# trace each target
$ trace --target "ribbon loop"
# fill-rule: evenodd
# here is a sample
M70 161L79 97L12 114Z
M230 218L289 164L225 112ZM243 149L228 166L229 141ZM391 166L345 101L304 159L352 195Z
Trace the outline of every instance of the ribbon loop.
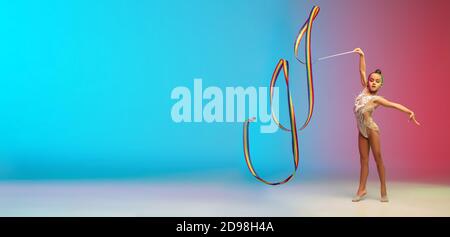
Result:
M252 175L260 181L269 185L280 185L286 183L292 179L298 168L299 162L298 138L294 107L291 95L290 96L289 79L289 66L288 61L284 59L280 59L272 75L270 86L270 105L272 117L277 126L283 130L291 133L292 146L292 150L294 162L294 170L288 177L281 181L277 182L270 182L263 179L259 176L254 168L250 157L249 134L249 124L254 121L254 118L249 119L244 122L243 131L243 141L245 161ZM306 66L307 75L308 101L308 115L306 120L299 130L303 130L309 123L313 114L314 98L311 48L311 34L312 24L320 9L314 5L307 20L301 28L297 36L294 46L294 50L295 56L298 61ZM290 121L290 130L281 124L272 109L273 90L281 70L283 70L287 91ZM298 51L301 40L306 33L305 54L306 60L304 63L298 56Z

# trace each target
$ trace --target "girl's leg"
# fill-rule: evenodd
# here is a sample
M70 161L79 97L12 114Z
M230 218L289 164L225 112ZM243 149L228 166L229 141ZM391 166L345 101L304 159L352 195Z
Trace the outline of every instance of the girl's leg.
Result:
M369 156L370 148L368 139L363 136L362 135L362 134L358 132L358 145L360 156L360 163L361 167L360 174L360 180L359 187L357 193L357 195L361 195L365 193L366 191L366 185L369 172Z
M383 197L387 196L386 180L385 173L385 169L382 158L381 153L380 136L378 131L370 129L368 129L369 143L372 150L373 154L377 167L377 169L381 185L381 196Z

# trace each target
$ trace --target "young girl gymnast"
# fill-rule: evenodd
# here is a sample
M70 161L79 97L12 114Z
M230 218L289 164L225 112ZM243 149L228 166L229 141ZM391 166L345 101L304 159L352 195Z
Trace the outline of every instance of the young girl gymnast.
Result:
M412 120L415 124L420 125L420 123L416 120L414 112L402 105L401 104L392 102L381 96L377 95L378 91L384 85L384 80L382 72L378 69L371 73L366 78L366 72L365 57L364 52L359 48L357 48L352 51L360 55L359 63L360 77L362 88L362 92L355 98L354 112L356 119L358 130L358 145L360 157L360 163L361 167L360 174L359 187L354 198L352 200L353 202L357 202L363 199L367 193L366 186L369 170L369 153L371 148L376 164L381 186L381 195L380 202L389 202L387 194L385 167L384 166L381 153L380 140L380 131L378 126L373 120L372 115L373 111L380 105L391 108L397 109L408 114L410 122Z

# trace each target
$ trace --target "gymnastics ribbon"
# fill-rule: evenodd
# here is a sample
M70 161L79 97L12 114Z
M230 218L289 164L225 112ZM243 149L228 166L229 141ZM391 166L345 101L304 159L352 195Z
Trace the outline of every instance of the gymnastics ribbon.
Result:
M265 180L258 175L251 162L249 140L249 124L255 120L255 118L250 118L244 122L243 135L244 156L245 156L246 163L250 171L255 178L264 183L270 185L280 185L286 183L293 178L298 168L299 162L299 155L297 130L294 107L290 93L289 84L289 66L288 61L284 59L280 59L272 75L270 86L270 104L272 117L277 125L283 130L291 132L292 148L294 163L294 170L288 177L281 181L277 182L270 182ZM298 61L306 66L306 70L308 94L308 115L306 120L299 130L303 130L309 123L312 116L314 104L314 97L311 52L311 34L312 24L319 12L320 8L316 6L314 6L311 11L309 17L301 28L297 36L294 46L294 50L295 56ZM272 109L273 90L281 70L283 70L286 85L290 119L290 130L281 124ZM306 36L305 51L305 63L299 58L298 53L299 46L303 36Z

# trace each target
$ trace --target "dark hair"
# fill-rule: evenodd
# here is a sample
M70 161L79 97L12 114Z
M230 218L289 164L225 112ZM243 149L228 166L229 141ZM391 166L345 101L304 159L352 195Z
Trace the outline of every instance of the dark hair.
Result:
M382 73L380 69L376 69L376 70L372 72L369 76L370 79L371 74L376 73L380 75L381 77L382 83L381 84L385 83L384 82L384 78Z

